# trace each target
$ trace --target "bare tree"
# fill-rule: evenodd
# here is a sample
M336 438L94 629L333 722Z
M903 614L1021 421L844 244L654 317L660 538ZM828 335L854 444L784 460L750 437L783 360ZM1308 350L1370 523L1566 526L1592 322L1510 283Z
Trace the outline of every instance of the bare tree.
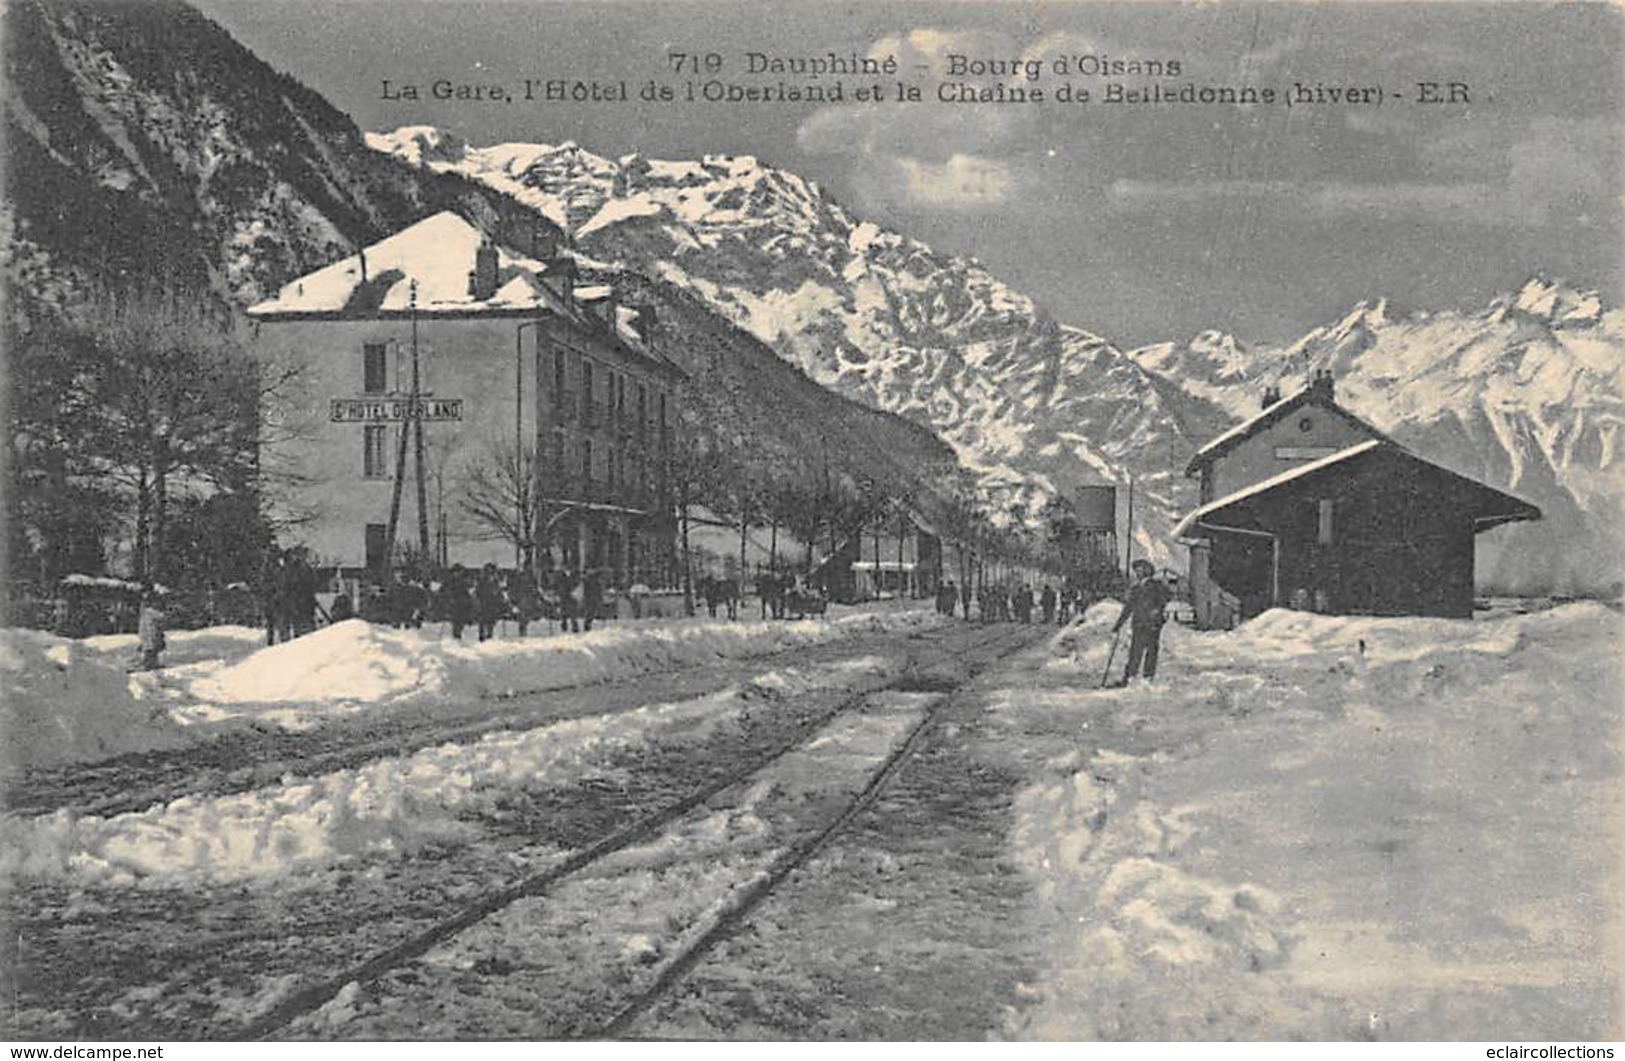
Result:
M518 448L513 439L488 438L480 451L466 463L461 476L460 507L480 529L481 539L507 541L514 545L523 566L533 563L537 528L537 508L534 486L536 455L534 444Z

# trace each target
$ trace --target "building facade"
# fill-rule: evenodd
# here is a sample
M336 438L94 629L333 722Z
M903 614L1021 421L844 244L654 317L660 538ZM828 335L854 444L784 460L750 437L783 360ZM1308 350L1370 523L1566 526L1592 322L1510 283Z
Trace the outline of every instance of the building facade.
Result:
M1541 518L1536 506L1420 458L1337 404L1331 374L1319 372L1307 388L1288 399L1268 393L1261 413L1202 447L1186 471L1201 480L1200 506L1176 526L1174 535L1189 544L1192 601L1198 626L1227 627L1271 607L1286 606L1337 614L1418 615L1467 618L1473 611L1475 535L1508 522Z
M573 263L542 233L512 233L499 241L453 212L431 217L284 287L278 295L249 309L261 358L291 382L268 419L267 471L281 482L287 538L306 544L322 566L380 574L405 553L424 552L432 563L512 567L528 558L573 570L598 569L610 585L671 583L676 567L669 473L681 372L655 348L653 313L615 304L608 286L578 286Z

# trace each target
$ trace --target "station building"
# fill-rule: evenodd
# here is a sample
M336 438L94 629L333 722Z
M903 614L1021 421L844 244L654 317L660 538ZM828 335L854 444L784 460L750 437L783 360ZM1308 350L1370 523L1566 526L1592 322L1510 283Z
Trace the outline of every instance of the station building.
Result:
M1335 402L1333 376L1320 371L1303 391L1284 399L1276 392L1265 393L1263 411L1205 445L1191 461L1186 474L1200 479L1200 506L1175 525L1174 535L1189 545L1192 601L1199 626L1224 628L1273 606L1287 606L1335 614L1410 615L1468 618L1473 614L1475 535L1498 525L1542 518L1537 506L1420 458Z
M422 549L433 563L514 567L534 547L538 565L598 570L609 586L674 584L676 576L675 527L669 479L682 371L658 350L659 323L652 309L617 305L608 285L578 286L575 265L545 227L491 234L454 212L442 212L297 280L249 310L261 359L293 376L288 392L267 415L267 471L281 482L287 538L309 546L319 564L355 575L383 572L394 548ZM525 468L534 507L527 521L514 503L513 524L532 528L524 547L472 511L470 488L481 476L518 501L514 468Z

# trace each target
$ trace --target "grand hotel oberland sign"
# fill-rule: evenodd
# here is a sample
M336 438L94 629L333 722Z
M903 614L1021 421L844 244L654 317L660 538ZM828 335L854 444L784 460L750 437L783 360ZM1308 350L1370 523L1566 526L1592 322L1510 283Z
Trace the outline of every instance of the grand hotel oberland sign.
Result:
M463 417L463 398L419 398L401 397L397 398L335 398L330 400L330 421L337 423L367 423L396 422L409 420L438 421L460 421Z

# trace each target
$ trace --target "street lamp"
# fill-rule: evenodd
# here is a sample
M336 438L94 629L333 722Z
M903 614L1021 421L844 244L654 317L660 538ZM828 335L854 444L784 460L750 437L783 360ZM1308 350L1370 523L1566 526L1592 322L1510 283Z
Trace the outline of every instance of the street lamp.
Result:
M533 469L527 469L523 458L524 448L523 421L523 368L524 362L522 340L524 329L541 325L543 321L539 319L519 322L515 330L516 352L515 431L516 515L515 566L517 571L522 565L524 550L525 508L530 499L530 489Z

